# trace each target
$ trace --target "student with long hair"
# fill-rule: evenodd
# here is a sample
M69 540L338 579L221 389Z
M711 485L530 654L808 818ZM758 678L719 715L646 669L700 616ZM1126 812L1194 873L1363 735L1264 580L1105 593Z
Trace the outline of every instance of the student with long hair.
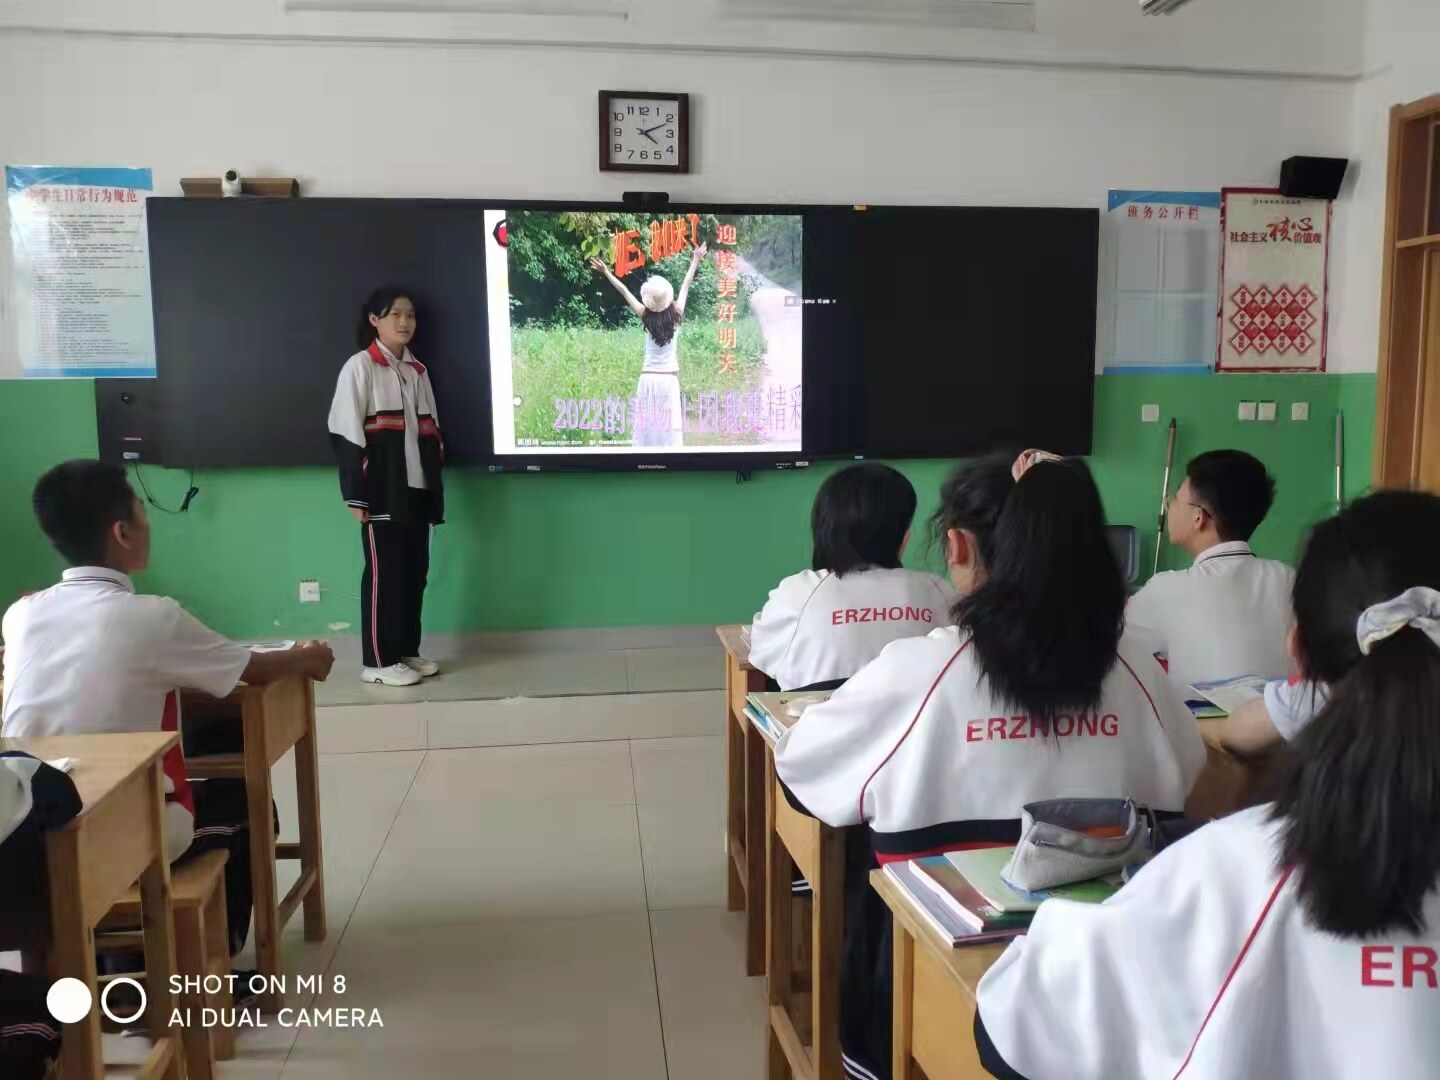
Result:
M678 340L690 288L708 247L703 243L693 250L690 264L677 295L669 280L659 275L650 276L642 285L638 299L601 258L591 258L590 267L604 276L640 320L644 329L644 356L636 397L639 415L631 418L635 447L678 447L683 445L683 410L678 353Z
M826 479L816 494L811 519L813 541L811 569L782 579L752 623L750 661L786 691L849 678L895 639L925 634L949 621L948 611L955 599L954 589L932 575L901 567L917 504L914 488L904 475L887 465L867 462L844 467Z
M431 530L444 520L443 479L444 448L429 373L408 348L416 332L416 306L407 290L391 287L375 290L362 305L357 332L358 351L347 360L339 375L327 425L338 462L342 497L360 526L364 561L361 590L362 681L390 686L410 686L438 673L439 664L420 655L423 599L428 576Z
M777 773L797 802L831 826L867 825L875 859L882 862L1018 841L1022 806L1032 801L1065 797L1130 797L1162 813L1178 814L1207 757L1199 729L1153 656L1124 633L1125 584L1106 540L1102 501L1086 466L1079 461L1031 451L1016 459L991 457L963 466L945 483L933 524L960 598L952 612L956 625L891 643L827 702L811 707L776 746ZM890 921L860 876L847 906L846 951L842 981L842 1038L846 1070L862 1080L889 1075Z
M1097 907L1052 900L1041 906L1027 937L1012 944L979 985L977 1034L984 1063L996 1076L1076 1080L1264 1078L1268 1080L1423 1080L1440 1070L1440 634L1440 497L1416 492L1383 492L1362 499L1312 531L1294 584L1294 658L1303 676L1328 686L1328 700L1293 742L1295 753L1275 802L1210 824L1163 852L1111 901Z

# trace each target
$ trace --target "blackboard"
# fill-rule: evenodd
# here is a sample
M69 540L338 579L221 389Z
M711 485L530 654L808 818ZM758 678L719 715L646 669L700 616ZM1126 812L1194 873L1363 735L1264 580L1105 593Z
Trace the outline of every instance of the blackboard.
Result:
M356 328L363 300L376 287L396 283L409 290L420 314L413 352L430 370L451 463L484 463L490 456L490 411L486 335L483 208L479 203L443 200L347 199L149 199L150 256L165 465L188 467L290 466L332 463L326 419L338 372L357 347Z

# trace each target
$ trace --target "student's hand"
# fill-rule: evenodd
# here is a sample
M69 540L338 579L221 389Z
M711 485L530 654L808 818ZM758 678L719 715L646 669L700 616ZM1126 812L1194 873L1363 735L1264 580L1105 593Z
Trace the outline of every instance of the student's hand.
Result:
M350 506L350 511L357 521L363 524L368 522L368 511L364 508L360 507Z
M320 682L326 681L335 661L334 654L328 643L320 641L311 641L300 644L295 650L302 665L303 673L315 681Z

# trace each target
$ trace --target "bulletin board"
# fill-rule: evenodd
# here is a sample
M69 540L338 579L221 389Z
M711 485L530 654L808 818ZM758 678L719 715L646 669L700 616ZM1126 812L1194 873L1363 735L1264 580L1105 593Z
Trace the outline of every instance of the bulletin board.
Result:
M1326 355L1328 286L1328 256L1331 228L1331 203L1327 200L1287 197L1275 189L1232 188L1221 192L1221 301L1218 331L1219 344L1217 371L1324 371Z

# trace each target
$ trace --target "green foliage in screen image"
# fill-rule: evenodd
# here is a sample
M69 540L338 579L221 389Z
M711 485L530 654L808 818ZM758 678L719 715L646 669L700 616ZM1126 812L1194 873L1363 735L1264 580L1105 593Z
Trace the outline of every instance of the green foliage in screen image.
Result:
M644 331L638 319L630 316L629 325L618 328L530 326L513 331L514 389L522 403L515 415L516 439L574 439L578 446L629 442L630 436L598 431L557 431L557 403L572 400L604 403L606 398L619 398L627 404L636 395L644 351ZM721 351L712 322L694 326L688 314L679 331L681 392L691 400L701 393L743 392L762 388L765 341L754 316L737 319L736 373L721 373ZM686 432L685 445L694 446L723 441L722 436ZM744 442L758 442L758 435L743 436ZM734 444L736 435L723 440Z

